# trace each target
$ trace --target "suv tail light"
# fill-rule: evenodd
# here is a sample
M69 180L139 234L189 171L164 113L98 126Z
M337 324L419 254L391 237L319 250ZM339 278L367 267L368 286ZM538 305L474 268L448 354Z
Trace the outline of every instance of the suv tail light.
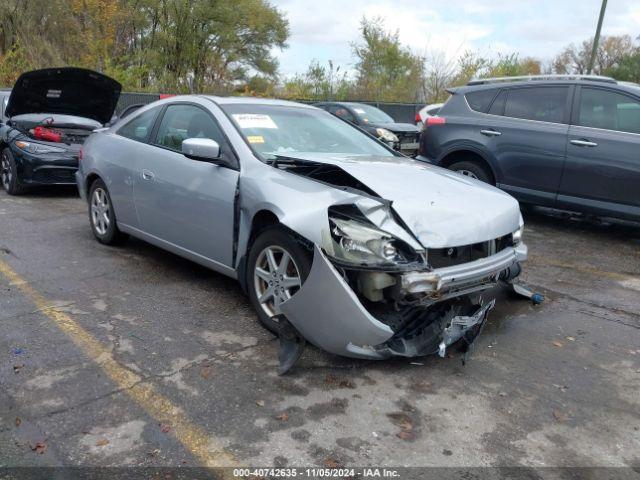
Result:
M82 148L81 148L78 153L78 159L80 162L83 158L83 152Z
M422 122L422 120L419 112L418 111L415 115L415 122L417 123Z
M446 124L446 118L444 117L432 116L428 118L427 117L426 125L427 127L432 126L438 125L442 125Z

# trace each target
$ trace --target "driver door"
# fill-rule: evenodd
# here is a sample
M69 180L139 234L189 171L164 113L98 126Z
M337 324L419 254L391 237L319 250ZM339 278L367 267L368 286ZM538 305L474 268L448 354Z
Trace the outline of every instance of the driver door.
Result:
M239 175L237 170L207 162L189 159L181 153L182 142L188 138L211 138L220 144L222 156L232 157L233 153L218 124L210 112L197 104L169 104L165 110L156 132L152 136L146 156L139 159L139 168L134 183L134 201L142 230L148 235L153 236L149 240L177 253L188 256L197 261L232 267L234 218L234 198Z

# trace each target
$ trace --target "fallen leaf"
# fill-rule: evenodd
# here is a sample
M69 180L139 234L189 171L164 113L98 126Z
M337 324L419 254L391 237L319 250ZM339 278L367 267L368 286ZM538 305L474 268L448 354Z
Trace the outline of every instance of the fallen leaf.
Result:
M202 367L200 371L200 376L204 379L208 379L210 376L212 372L212 368L209 366L204 366L206 367Z
M558 410L554 410L553 412L553 416L556 421L560 423L562 423L566 421L568 417L567 416L566 414Z
M351 380L347 379L341 379L334 376L330 374L327 374L324 379L324 383L328 385L334 385L340 388L348 388L352 389L356 388L355 384Z
M18 365L14 365L13 368L14 374L18 374L20 371L25 365L24 364L20 364Z
M569 336L567 336L566 338L565 336L566 340L567 340L572 342L576 340L575 337Z
M556 340L552 342L554 346L559 347L557 348L562 348L564 345L561 341L557 340Z
M396 434L396 436L402 440L409 441L407 440L412 440L414 439L414 435L411 432L403 430Z
M285 412L284 412L274 417L277 419L281 421L286 421L289 419L289 415Z
M327 457L323 462L325 467L328 468L338 468L342 465L341 464L337 459L331 457Z
M29 445L32 451L34 451L39 454L44 454L47 449L47 444L43 441L41 442L36 442L35 444L30 442Z
M257 405L261 407L265 406L265 401L263 400L257 400L255 401L256 405Z
M95 445L98 446L104 446L108 444L109 442L109 440L107 439L101 439L97 441Z
M410 431L413 429L413 425L408 421L406 420L402 422L399 425L399 427L404 431Z
M161 431L164 433L169 433L171 429L171 427L170 425L161 423L160 426Z
M20 426L22 421L21 421L20 417L16 417L15 420L15 426L18 427Z

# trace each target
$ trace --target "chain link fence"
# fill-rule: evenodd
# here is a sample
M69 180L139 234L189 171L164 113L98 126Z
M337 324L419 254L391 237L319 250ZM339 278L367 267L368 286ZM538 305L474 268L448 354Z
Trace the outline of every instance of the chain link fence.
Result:
M403 103L379 102L358 102L374 106L385 112L397 122L414 124L416 113L424 106L423 104ZM126 108L132 105L141 104L147 104L160 99L160 94L142 93L123 92L120 97L116 111L117 115ZM304 101L301 103L315 103L308 101Z

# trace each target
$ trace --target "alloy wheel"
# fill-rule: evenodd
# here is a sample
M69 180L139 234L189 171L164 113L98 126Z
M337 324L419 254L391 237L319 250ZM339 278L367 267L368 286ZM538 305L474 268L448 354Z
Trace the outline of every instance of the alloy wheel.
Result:
M257 259L254 271L254 285L256 297L265 313L270 317L280 313L280 305L294 295L300 288L302 283L299 269L289 252L278 246L270 246L261 251Z
M10 164L6 154L3 154L1 159L0 168L0 172L2 184L5 190L9 190L12 179L12 173Z
M456 172L464 176L468 176L469 177L477 180L478 178L474 173L468 170L463 169L461 170L457 170Z
M109 216L110 212L110 206L106 191L99 187L94 190L91 201L91 217L94 228L99 235L105 235L107 232L111 221Z

